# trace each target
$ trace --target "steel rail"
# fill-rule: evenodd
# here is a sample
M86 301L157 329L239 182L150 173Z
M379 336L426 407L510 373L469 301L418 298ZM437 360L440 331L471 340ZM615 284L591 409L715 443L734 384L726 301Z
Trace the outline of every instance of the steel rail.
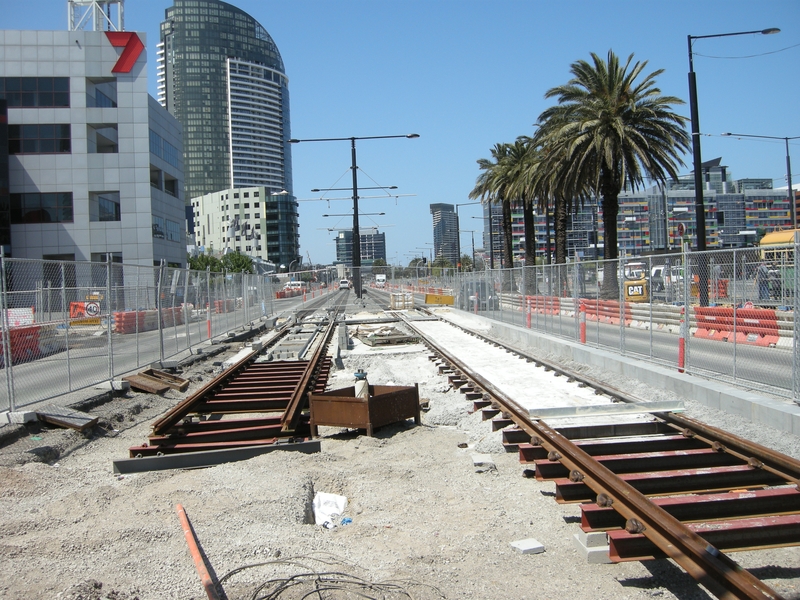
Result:
M164 434L175 425L197 404L202 402L217 390L226 386L228 382L237 377L249 367L259 355L259 351L253 351L250 355L246 356L241 361L207 383L195 392L180 402L155 421L152 428L154 434L160 435ZM276 342L288 334L289 329L285 327L272 342Z
M531 436L532 443L539 444L558 455L557 459L568 467L572 478L580 480L599 495L604 494L615 510L627 520L626 527L642 534L717 597L727 600L736 598L757 599L777 599L782 597L771 588L738 565L678 520L652 502L632 486L622 480L546 423L532 420L524 409L480 375L471 372L468 367L408 321L404 321L429 347L480 385L523 430Z

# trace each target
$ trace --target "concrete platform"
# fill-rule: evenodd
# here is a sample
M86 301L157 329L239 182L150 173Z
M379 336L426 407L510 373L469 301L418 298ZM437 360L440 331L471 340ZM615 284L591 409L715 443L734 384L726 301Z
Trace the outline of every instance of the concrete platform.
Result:
M650 363L556 337L515 325L501 322L459 311L458 316L460 322L466 317L475 321L479 329L488 330L488 335L503 341L523 352L552 354L579 363L599 368L608 373L616 373L695 401L709 407L743 417L757 423L800 436L800 407L789 399L772 398L716 381L709 380Z

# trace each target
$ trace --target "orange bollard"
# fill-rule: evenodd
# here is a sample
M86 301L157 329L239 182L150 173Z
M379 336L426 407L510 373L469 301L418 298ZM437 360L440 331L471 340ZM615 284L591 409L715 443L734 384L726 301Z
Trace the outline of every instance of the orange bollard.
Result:
M531 327L531 301L530 297L526 297L526 326L529 330Z
M580 302L579 330L580 328L580 342L585 345L586 342L586 318L585 305L583 299Z

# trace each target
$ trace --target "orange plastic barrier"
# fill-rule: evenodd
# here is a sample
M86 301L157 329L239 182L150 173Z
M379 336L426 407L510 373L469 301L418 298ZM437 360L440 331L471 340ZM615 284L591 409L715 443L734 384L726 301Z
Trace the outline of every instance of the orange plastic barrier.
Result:
M595 321L608 324L620 325L620 306L619 301L607 300L601 300L588 298L583 300L585 308L586 318ZM632 309L629 303L624 303L623 310L623 315L626 327L633 321Z
M560 298L553 296L529 296L525 299L530 302L531 312L534 313L556 315L560 313Z
M16 364L22 362L29 360L33 360L41 356L41 352L39 346L39 334L40 326L36 325L31 326L13 327L8 329L9 342L11 353L12 362ZM2 356L4 349L0 344L0 356Z
M734 308L710 307L693 307L697 328L693 337L723 341L740 343L768 347L776 345L779 337L779 331L776 312L771 309L737 309L734 314Z

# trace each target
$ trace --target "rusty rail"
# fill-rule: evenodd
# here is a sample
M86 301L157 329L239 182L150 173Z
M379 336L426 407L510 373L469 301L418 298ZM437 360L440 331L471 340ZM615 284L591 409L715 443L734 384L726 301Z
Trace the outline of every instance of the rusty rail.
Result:
M556 480L568 489L570 483L592 490L592 498L581 497L575 501L590 501L594 498L604 508L611 508L625 520L625 530L619 531L619 537L635 535L656 547L659 556L668 556L719 598L775 599L780 597L774 590L737 564L698 534L699 527L686 525L627 481L607 467L561 433L540 420L531 419L527 411L478 374L471 373L469 368L415 327L412 322L406 321L407 325L416 331L429 347L457 370L468 375L489 397L476 402L476 407L488 406L489 415L501 414L502 422L514 422L534 446L543 447L549 455L541 463L559 463L568 474L570 479ZM797 483L796 477L800 470L800 462L689 418L669 413L658 414L663 422L657 426L660 432L679 429L677 437L700 438L718 453L730 452L734 457L745 462L744 470L759 471L754 486ZM775 523L772 531L794 527L794 541L799 534L797 525L799 517L795 514L786 519L786 523ZM797 489L789 488L790 503L798 498ZM624 400L626 395L614 389L614 396ZM585 380L567 372L560 366L559 371L577 379Z

